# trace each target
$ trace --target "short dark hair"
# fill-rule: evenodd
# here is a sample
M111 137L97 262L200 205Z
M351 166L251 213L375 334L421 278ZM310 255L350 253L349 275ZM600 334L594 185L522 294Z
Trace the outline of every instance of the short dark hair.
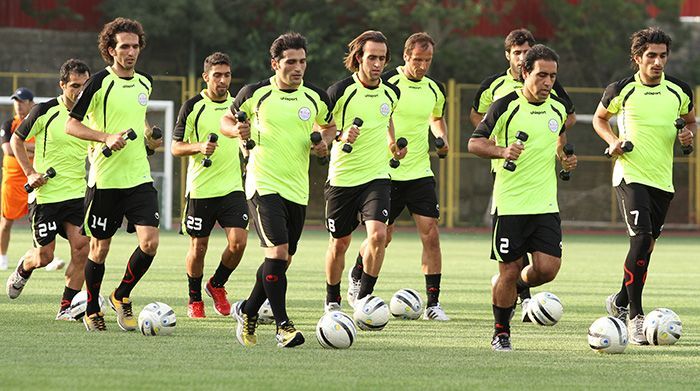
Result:
M553 61L558 65L559 57L557 53L552 49L542 44L535 44L527 53L523 65L523 69L529 73L533 71L534 67L536 61L540 60Z
M435 47L435 42L429 34L425 32L419 32L413 34L409 36L405 43L404 50L404 54L410 54L417 45L423 50L427 50L429 46Z
M390 53L388 41L384 34L379 31L369 30L364 32L351 41L348 45L349 50L344 59L344 64L346 68L352 72L357 72L359 69L359 62L356 57L358 56L362 57L364 53L364 45L369 41L381 43L385 44L387 49L386 58L387 64L390 60Z
M307 49L307 45L306 38L302 35L296 32L288 32L281 35L274 40L270 48L270 52L271 58L279 61L283 56L283 51L290 49L303 49L306 53Z
M214 65L226 65L231 67L231 61L228 55L224 53L220 52L215 52L204 59L203 69L204 73L208 73Z
M512 31L506 36L504 43L504 47L506 51L510 51L511 46L519 46L528 43L531 47L535 45L536 41L532 33L528 30L524 28L520 28Z
M643 55L643 54L648 48L650 44L665 44L667 48L667 53L670 53L672 40L670 36L663 31L658 27L648 27L648 28L637 31L631 35L630 39L631 41L630 56L630 60L634 69L638 69L638 66L635 61L634 57Z
M146 43L145 34L142 25L137 21L125 18L119 17L104 25L104 26L98 37L98 48L103 59L110 65L113 63L113 58L109 53L108 48L115 48L117 42L116 35L120 33L132 33L138 35L140 48L142 49L146 47Z
M70 74L73 73L78 74L82 74L86 73L90 76L90 70L87 64L81 60L75 59L70 59L65 62L61 65L59 74L61 82L66 83L70 80Z

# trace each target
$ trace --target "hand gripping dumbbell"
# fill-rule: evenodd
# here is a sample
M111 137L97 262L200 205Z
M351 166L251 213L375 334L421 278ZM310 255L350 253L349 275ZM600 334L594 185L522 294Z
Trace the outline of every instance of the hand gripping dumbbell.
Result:
M674 123L674 125L678 131L679 134L686 125L686 121L682 118L677 118ZM694 150L692 143L688 145L681 145L682 154L687 155L691 154Z
M212 162L210 158L210 155L205 155L205 157L202 161L201 164L206 168L211 166ZM216 143L218 140L218 135L214 133L210 133L207 138L207 141L212 143Z
M51 167L49 167L46 171L46 172L42 177L46 180L51 179L49 178L54 178L56 174L56 171ZM30 193L34 191L34 188L28 183L27 182L24 186L25 192Z
M126 141L131 140L135 140L137 137L136 132L131 128L129 128L121 137ZM113 152L106 144L102 149L102 154L107 158L111 156Z
M405 148L408 143L407 141L403 136L396 141L396 145L399 150ZM398 168L400 165L400 161L395 159L393 156L390 160L389 164L391 168Z
M322 136L320 132L316 131L315 131L311 133L310 138L311 141L314 146L318 145L322 140ZM328 156L317 156L318 163L321 165L327 165L329 161L329 160Z
M574 146L568 143L564 145L563 150L564 154L568 157L574 154ZM565 171L567 170L563 169L559 172L559 177L564 181L569 181L570 179L570 171Z
M528 140L529 137L527 133L523 131L517 131L515 136L516 138L516 144L521 145ZM503 167L504 169L513 172L516 168L517 166L514 160L506 160L504 163Z
M236 111L235 117L238 122L246 122L247 120L247 116L246 112L242 111L238 111L237 113ZM250 150L254 148L256 145L255 141L249 138L249 139L244 140L245 142L245 146L246 150Z

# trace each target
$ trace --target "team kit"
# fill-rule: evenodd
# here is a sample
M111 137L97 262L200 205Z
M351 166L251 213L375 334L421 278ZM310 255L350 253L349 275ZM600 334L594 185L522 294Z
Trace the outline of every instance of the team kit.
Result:
M348 76L325 89L306 82L307 40L300 33L283 33L269 46L271 77L244 86L234 97L229 91L232 76L231 59L219 51L204 58L202 76L206 88L182 104L172 135L171 154L188 159L184 209L179 232L191 240L185 258L190 318L207 318L203 292L212 299L214 313L235 318L237 339L245 348L257 345L257 325L274 322L278 347L303 345L305 338L286 311L287 274L302 234L309 200L309 163L314 162L329 167L324 189L326 227L330 237L325 261L326 295L316 333L320 345L332 348L349 348L359 329L380 331L392 316L438 322L451 321L440 301L442 262L438 225L440 213L430 158L431 146L442 159L450 152L445 117L446 95L443 84L428 75L437 43L425 32L411 34L404 43L402 65L387 70L391 55L385 35L368 29L349 43L344 61ZM162 303L152 303L135 316L130 294L151 266L159 246L159 209L148 158L162 143L162 130L147 123L146 113L154 79L136 67L140 52L146 48L146 36L140 22L119 17L105 25L98 37L98 50L108 66L93 73L82 60L68 59L59 70L61 96L33 106L26 116L2 134L27 182L20 185L27 196L34 246L25 253L7 280L6 291L11 300L20 297L34 270L52 263L57 235L69 240L71 255L57 320L81 321L88 331L106 331L105 306L113 308L119 329L156 335L171 333L176 321L172 308ZM512 320L554 325L562 315L561 301L548 291L530 295L530 289L554 280L562 263L562 234L557 197L558 181L573 178L578 161L566 133L576 121L574 104L558 80L559 57L553 49L538 43L527 29L515 29L503 41L507 70L485 78L476 94L469 116L475 130L466 142L470 153L490 161L493 180L491 258L499 267L492 279L493 335L489 336L492 350L510 352ZM692 91L686 83L663 72L671 50L671 37L652 26L630 35L630 58L635 74L607 86L592 121L596 133L607 144L606 155L615 160L612 181L630 240L620 288L603 301L609 316L597 320L588 332L592 348L613 352L628 343L641 345L664 343L646 329L653 314L655 328L681 326L674 313L643 313L642 294L650 258L673 197L673 148L677 139L684 153L691 153L696 126ZM400 213L409 210L422 242L421 269L425 279L425 295L411 289L400 289L388 304L373 294ZM264 252L252 289L242 301L230 302L224 287L244 256L251 221ZM111 240L125 219L138 240L117 286L100 295ZM226 244L215 272L204 279L204 259L215 224L225 231ZM353 232L361 226L367 232L357 255L344 267ZM18 101L32 98L21 88L12 98ZM621 340L614 346L602 344L612 336ZM618 120L617 135L609 122L614 115ZM5 213L5 178L3 174L3 217ZM340 285L346 277L345 298Z

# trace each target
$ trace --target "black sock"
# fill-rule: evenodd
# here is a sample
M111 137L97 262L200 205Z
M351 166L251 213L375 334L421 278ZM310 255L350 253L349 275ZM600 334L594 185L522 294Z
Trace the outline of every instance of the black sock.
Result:
M441 274L432 274L430 275L425 275L425 279L427 296L427 307L429 307L437 305L439 301Z
M492 304L492 308L494 317L494 335L505 333L510 335L510 328L509 324L510 320L510 317L512 313L513 307L503 308Z
M529 295L529 291L530 285L528 284L523 280L521 275L519 275L517 280L516 283L516 290L519 296L522 293L527 292Z
M104 264L98 264L89 259L88 258L85 267L85 284L88 296L86 311L85 317L91 315L100 311L99 298L100 289L105 270Z
M641 234L630 238L630 249L626 258L624 267L625 271L625 283L629 301L629 315L630 319L634 318L638 315L643 315L642 302L642 292L644 287L648 266L648 250L653 239L650 235Z
M30 278L33 271L33 269L28 271L24 270L24 259L18 266L16 270L17 270L18 274L23 278L28 279Z
M224 287L230 276L234 270L226 267L221 261L214 274L210 280L211 285L216 288L220 288Z
M196 277L192 277L187 274L189 293L189 303L197 302L202 301L202 297L201 290L203 276Z
M356 280L360 280L362 275L363 269L363 258L361 253L358 253L358 257L357 255L355 266L354 264L351 274L352 278Z
M274 314L277 327L289 321L286 311L286 296L287 282L286 275L287 261L282 259L265 258L263 265L263 287L270 303L271 308Z
M138 245L132 254L127 264L127 267L123 279L118 287L115 291L114 295L116 299L120 300L125 297L129 297L131 292L138 282L148 270L154 258L155 257L144 253Z
M620 290L617 295L615 301L615 305L623 307L627 307L629 304L629 300L626 287L626 277L623 277Z
M360 288L358 295L356 299L359 300L372 293L378 277L374 277L369 275L363 271L360 280L361 283Z
M242 312L246 314L251 317L253 316L257 316L259 310L262 305L267 298L263 283L263 271L264 261L259 267L256 273L256 281L248 299L247 299L243 308L242 307Z
M334 302L340 304L341 300L340 289L340 283L333 285L331 285L327 283L326 286L327 295L326 298L326 304L329 303Z
M64 290L60 306L60 309L63 310L69 307L74 297L79 291L66 286Z

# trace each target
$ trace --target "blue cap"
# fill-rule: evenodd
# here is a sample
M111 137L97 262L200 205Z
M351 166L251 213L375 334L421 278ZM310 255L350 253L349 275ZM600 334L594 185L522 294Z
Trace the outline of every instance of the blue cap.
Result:
M27 88L23 87L19 87L12 95L11 98L12 100L29 101L33 101L34 97L34 95L32 91Z

